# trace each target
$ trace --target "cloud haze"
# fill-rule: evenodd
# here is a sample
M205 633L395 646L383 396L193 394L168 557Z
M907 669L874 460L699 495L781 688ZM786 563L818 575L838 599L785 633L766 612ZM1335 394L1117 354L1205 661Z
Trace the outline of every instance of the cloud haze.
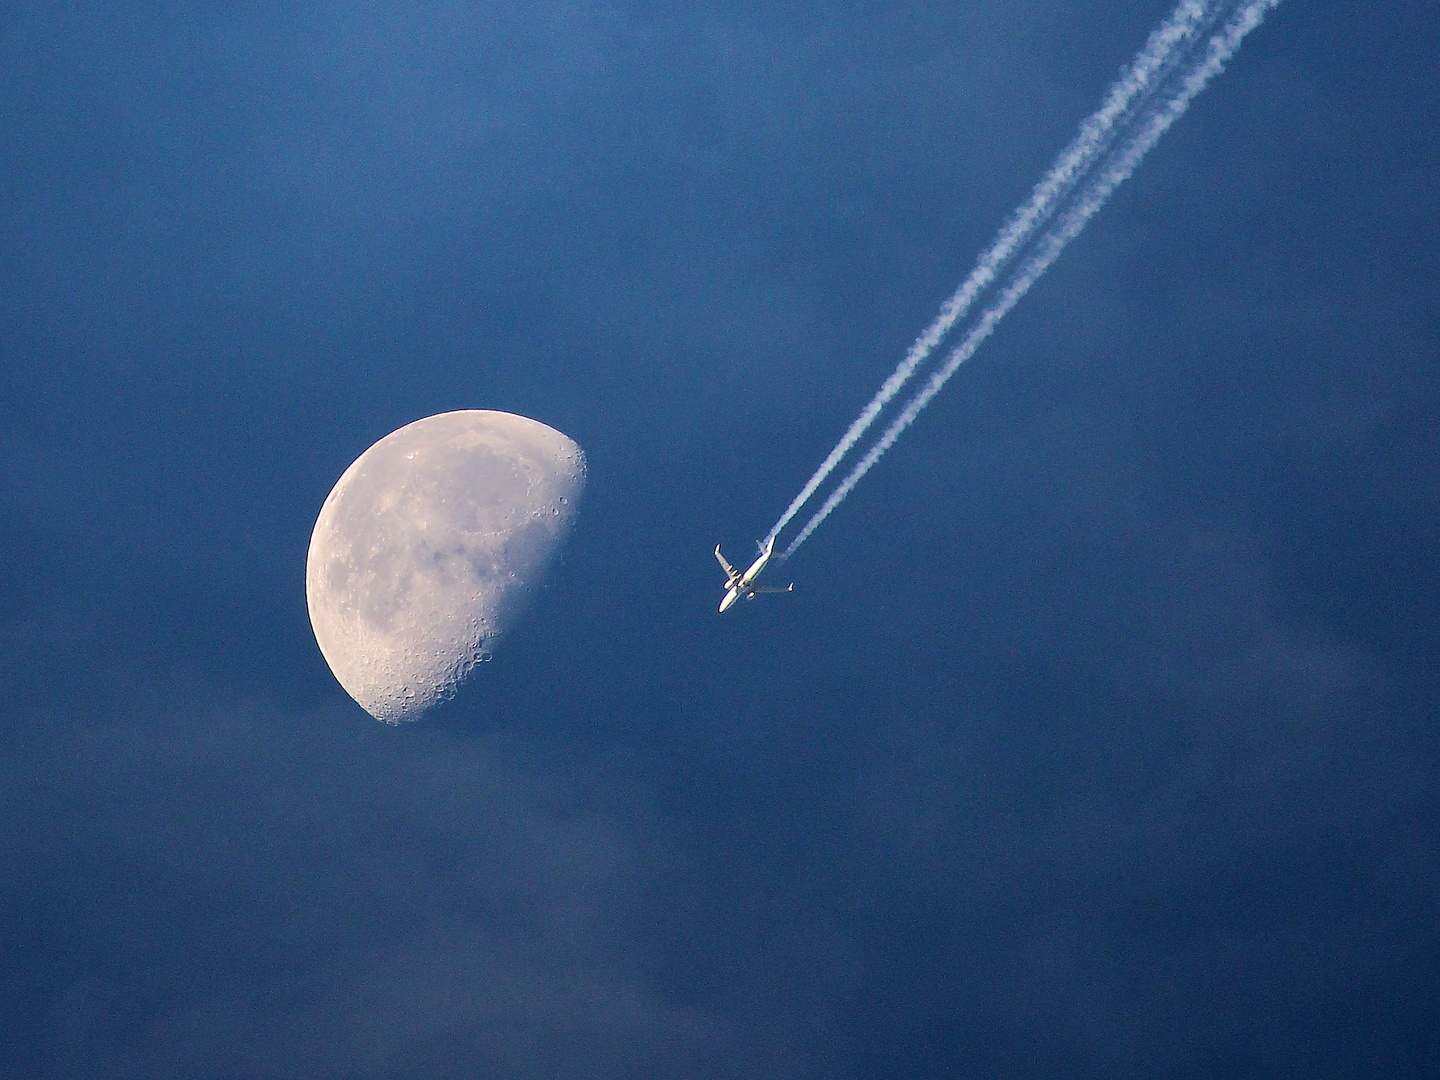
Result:
M1437 682L1436 253L1435 26L1420 2L1360 14L1326 0L1282 6L824 530L790 563L796 594L719 619L714 544L749 545L884 377L1170 4L961 6L613 5L227 7L136 13L22 4L0 32L0 454L0 1071L29 1076L849 1076L1432 1075L1437 1065ZM576 438L590 461L585 512L560 565L485 677L433 718L396 732L365 717L327 673L304 613L305 545L325 494L361 449L415 417L472 406L529 414Z

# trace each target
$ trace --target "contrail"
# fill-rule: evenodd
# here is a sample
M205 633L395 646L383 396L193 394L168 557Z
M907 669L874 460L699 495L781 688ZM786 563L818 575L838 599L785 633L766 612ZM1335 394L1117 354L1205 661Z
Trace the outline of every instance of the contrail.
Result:
M963 362L970 358L1003 317L1011 310L1140 163L1143 158L1211 80L1220 73L1248 33L1259 25L1266 13L1280 4L1280 0L1249 0L1211 40L1202 59L1187 73L1176 93L1144 117L1134 135L1090 183L1017 272L995 303L985 310L965 338L834 491L782 554L788 558L841 502L934 397Z
M1029 200L1015 211L959 289L949 298L932 324L924 331L767 535L765 543L785 528L888 404L1003 267L1047 221L1111 143L1115 132L1166 78L1185 51L1181 48L1218 17L1218 0L1182 0L1166 21L1158 27L1109 91L1101 107L1083 122L1077 135L1034 189Z

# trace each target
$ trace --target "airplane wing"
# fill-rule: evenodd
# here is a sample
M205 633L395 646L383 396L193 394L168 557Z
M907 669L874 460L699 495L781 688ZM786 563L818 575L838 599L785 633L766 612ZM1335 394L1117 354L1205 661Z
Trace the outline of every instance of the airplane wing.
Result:
M784 587L776 586L753 586L750 591L757 594L766 593L784 593L793 592L793 582L789 585Z
M736 577L737 573L735 569L725 558L721 553L720 549L720 545L717 544L715 550L715 556L722 567L728 578L732 579Z

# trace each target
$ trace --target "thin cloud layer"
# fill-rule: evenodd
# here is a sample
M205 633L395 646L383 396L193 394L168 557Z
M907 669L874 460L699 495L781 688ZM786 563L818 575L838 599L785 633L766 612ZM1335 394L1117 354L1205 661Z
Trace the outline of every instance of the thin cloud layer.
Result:
M807 542L788 602L719 621L713 545L747 546L798 487L933 312L1170 4L891 6L455 7L135 16L22 6L0 36L0 183L0 826L0 1072L39 1076L674 1076L1433 1075L1437 1070L1437 657L1434 264L1439 143L1424 137L1437 88L1435 21L1418 1L1364 15L1317 0L1282 7L853 496L844 519ZM541 417L586 446L591 477L583 526L484 685L402 734L364 718L328 674L305 619L303 558L319 504L357 452L416 416L472 406Z

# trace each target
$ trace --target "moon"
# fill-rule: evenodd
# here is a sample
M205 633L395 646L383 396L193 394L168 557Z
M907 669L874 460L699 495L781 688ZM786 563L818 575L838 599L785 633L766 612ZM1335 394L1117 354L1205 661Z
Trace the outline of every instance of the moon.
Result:
M583 450L567 436L533 419L500 411L466 410L438 414L411 423L380 439L348 467L324 502L312 533L306 565L306 594L311 623L320 650L342 688L373 717L390 724L417 719L435 704L452 696L478 662L490 659L496 644L524 608L571 528L587 474Z

